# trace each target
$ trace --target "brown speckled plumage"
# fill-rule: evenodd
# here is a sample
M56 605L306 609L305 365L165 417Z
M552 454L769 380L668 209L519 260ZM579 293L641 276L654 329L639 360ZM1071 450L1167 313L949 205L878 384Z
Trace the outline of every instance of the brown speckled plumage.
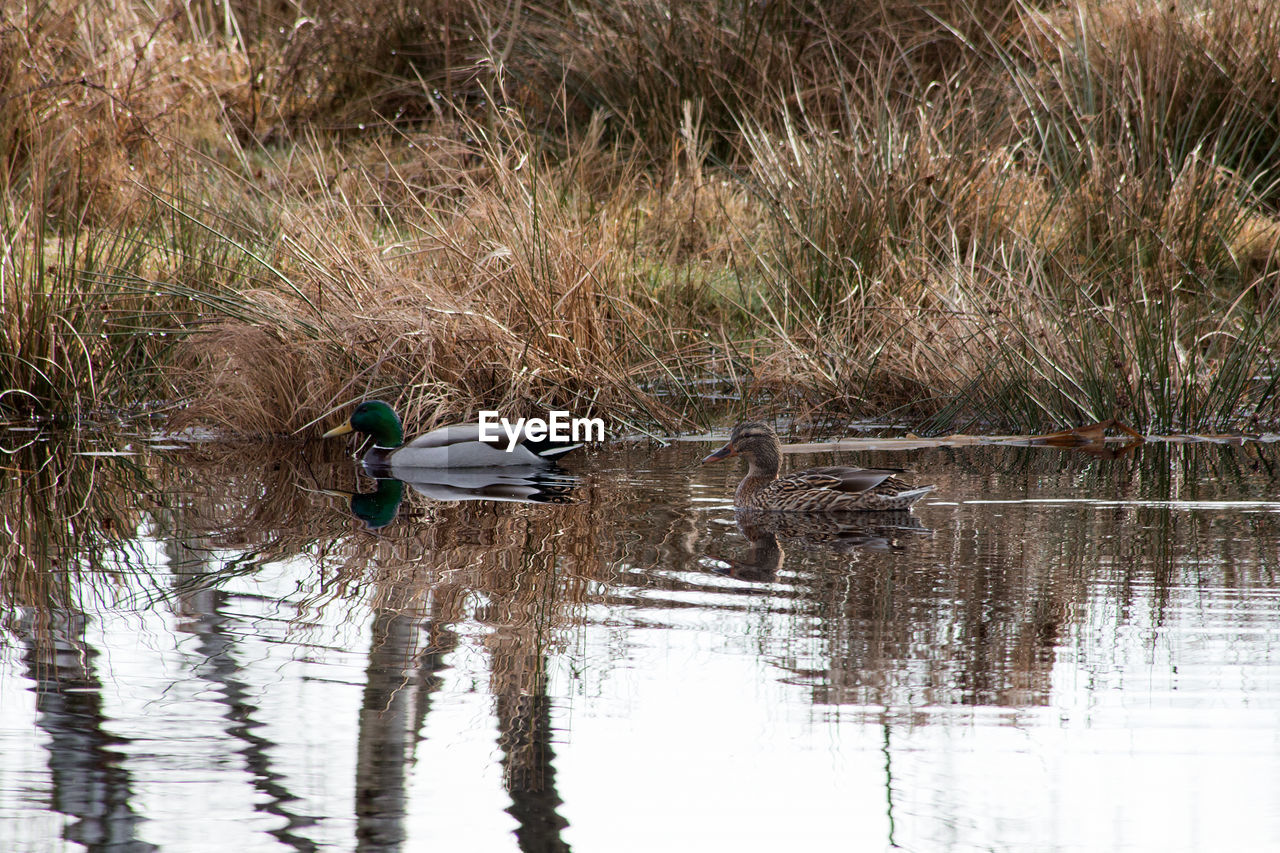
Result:
M933 486L915 487L898 478L901 469L879 469L836 467L815 468L780 477L781 444L775 432L766 423L746 422L735 427L727 444L704 459L704 463L738 455L746 457L750 468L735 493L735 507L798 512L880 511L906 509L932 490Z

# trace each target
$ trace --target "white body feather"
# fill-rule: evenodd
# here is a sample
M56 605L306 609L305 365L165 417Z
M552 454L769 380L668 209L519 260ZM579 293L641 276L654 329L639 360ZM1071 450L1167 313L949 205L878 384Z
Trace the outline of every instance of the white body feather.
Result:
M540 455L526 445L527 435L522 432L513 448L508 452L509 438L503 433L497 442L480 441L480 424L471 423L443 427L429 432L390 452L388 461L393 472L400 469L443 468L484 468L539 465L546 463L581 445L560 446L548 449ZM413 480L411 476L400 479Z

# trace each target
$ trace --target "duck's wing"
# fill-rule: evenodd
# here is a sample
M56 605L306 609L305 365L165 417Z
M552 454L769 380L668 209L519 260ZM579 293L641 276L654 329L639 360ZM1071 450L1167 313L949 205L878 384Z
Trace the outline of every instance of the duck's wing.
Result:
M494 465L525 464L554 459L583 445L579 443L567 443L546 439L538 441L530 440L526 429L522 428L517 437L517 446L510 452L506 451L510 440L505 430L490 428L487 435L497 437L496 441L486 442L482 440L481 424L477 423L466 423L442 427L417 437L405 445L403 449L431 450L438 449L465 453L463 457L456 457L455 465ZM505 455L491 457L489 450L495 450Z
M903 473L903 469L893 468L859 468L833 466L810 469L779 478L771 487L781 492L794 492L824 490L841 493L860 493L872 490L890 481L900 483L903 488L911 488L895 478L895 474Z
M383 451L377 461L380 467L387 467L393 475L402 479L415 479L413 472L422 469L443 469L476 467L487 468L526 463L528 460L515 453L506 453L505 442L481 442L479 424L459 424L440 428L419 436L393 451ZM366 466L370 459L366 455Z
M419 448L445 448L468 443L481 441L480 428L479 423L468 423L442 427L419 436L407 443L404 447ZM505 446L506 441L504 436L499 435L498 440L501 446Z

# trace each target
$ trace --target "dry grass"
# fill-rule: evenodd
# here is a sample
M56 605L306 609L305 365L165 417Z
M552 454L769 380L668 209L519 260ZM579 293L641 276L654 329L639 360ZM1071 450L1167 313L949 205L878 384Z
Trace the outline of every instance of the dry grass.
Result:
M551 407L612 414L625 421L630 410L644 411L646 421L678 422L678 414L637 389L637 379L658 369L659 345L679 338L667 311L637 288L623 215L636 206L634 191L622 184L612 197L590 197L558 167L483 142L476 148L480 167L452 172L450 189L415 194L404 177L330 151L312 150L313 175L343 175L337 183L304 178L275 188L283 234L277 263L282 277L240 297L262 310L251 322L224 317L190 336L182 352L182 382L196 400L187 417L215 421L232 430L294 431L364 396L396 399L412 421L425 426L441 418L467 417L483 406L527 415ZM378 204L396 198L393 212ZM256 423L244 416L254 410L261 413Z
M1114 416L1157 430L1246 428L1280 419L1277 385L1280 96L1270 78L1280 43L1280 13L1248 5L1084 0L1046 10L1024 3L854 3L835 16L822 4L584 3L444 3L431 21L402 3L352 0L305 19L294 3L135 4L28 2L0 22L0 131L8 142L0 170L5 206L0 298L5 307L3 407L30 393L44 409L61 411L161 397L188 401L182 417L241 434L296 433L364 395L393 398L417 427L495 407L519 415L553 407L612 417L615 424L677 428L709 417L693 383L714 378L741 395L742 405L879 416L892 411L934 431L980 422L1027 428Z

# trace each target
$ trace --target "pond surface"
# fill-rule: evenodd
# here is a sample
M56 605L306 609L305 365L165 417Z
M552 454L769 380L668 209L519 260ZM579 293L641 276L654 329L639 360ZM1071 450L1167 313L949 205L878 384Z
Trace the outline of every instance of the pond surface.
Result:
M738 465L696 466L711 444L609 447L569 458L546 503L432 501L411 487L371 528L335 490L375 491L339 448L169 448L136 440L101 448L67 439L35 442L6 457L0 640L0 849L18 851L272 851L1033 850L1279 850L1280 838L1280 444L1150 444L1115 459L1050 448L988 446L790 456L787 464L909 465L939 489L908 514L780 525L736 516L730 502Z

